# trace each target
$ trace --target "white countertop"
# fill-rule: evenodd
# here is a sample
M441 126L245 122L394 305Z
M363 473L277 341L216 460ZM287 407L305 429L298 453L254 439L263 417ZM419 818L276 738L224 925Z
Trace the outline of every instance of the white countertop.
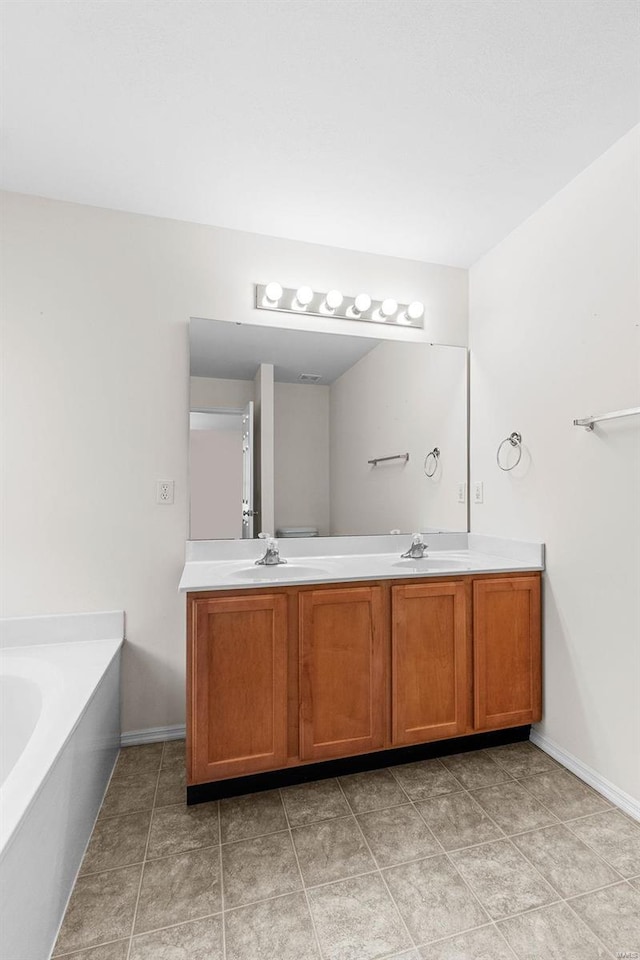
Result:
M199 559L187 559L179 586L180 591L191 592L382 579L399 579L544 570L544 544L460 534L454 535L428 535L429 548L425 557L417 560L402 560L400 554L409 547L410 537L404 536L365 538L315 538L302 541L279 540L280 554L288 563L275 566L256 566L254 561L264 553L264 544L260 541L209 541L209 550L201 542L196 549L187 551L187 557L195 555ZM329 553L328 549L346 539L352 541L353 552ZM233 543L241 544L234 551ZM345 544L338 544L343 551Z

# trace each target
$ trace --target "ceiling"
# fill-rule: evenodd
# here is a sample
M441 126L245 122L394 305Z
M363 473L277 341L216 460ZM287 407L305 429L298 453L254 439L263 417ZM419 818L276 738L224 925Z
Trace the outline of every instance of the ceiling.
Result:
M639 121L639 0L229 0L98 0L5 0L2 4L2 186L9 190L414 259L466 266L482 255Z
M275 382L299 382L300 373L320 376L319 384L330 384L380 343L379 339L284 329L262 325L253 325L194 318L190 320L190 376L245 380L253 380L261 363L273 363Z

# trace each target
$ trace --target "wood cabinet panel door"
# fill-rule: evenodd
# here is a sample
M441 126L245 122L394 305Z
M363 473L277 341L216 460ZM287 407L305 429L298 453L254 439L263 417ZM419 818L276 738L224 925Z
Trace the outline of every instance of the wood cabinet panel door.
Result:
M287 600L285 595L267 595L194 601L191 618L192 641L189 668L191 714L188 734L192 782L204 782L227 776L238 776L285 765L287 753Z
M474 727L479 730L528 724L541 719L541 637L540 614L540 577L530 576L474 581Z
M345 756L376 749L384 746L384 729L386 712L384 672L385 643L384 636L385 618L382 589L378 586L366 587L350 587L304 592L300 593L300 746L302 760Z
M394 745L409 744L459 735L465 733L469 720L469 650L466 588L463 582L439 583L392 587L392 741Z

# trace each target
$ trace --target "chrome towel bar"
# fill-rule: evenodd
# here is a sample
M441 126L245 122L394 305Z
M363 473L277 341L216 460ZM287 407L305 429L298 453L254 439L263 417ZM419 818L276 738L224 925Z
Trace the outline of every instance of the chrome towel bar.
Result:
M632 416L640 414L640 407L635 407L606 414L579 419L574 419L573 424L577 426L582 426L589 430L593 430L596 422L604 421Z
M384 457L371 459L366 462L374 466L381 462L396 460L402 460L405 462L409 462L409 452L403 454Z

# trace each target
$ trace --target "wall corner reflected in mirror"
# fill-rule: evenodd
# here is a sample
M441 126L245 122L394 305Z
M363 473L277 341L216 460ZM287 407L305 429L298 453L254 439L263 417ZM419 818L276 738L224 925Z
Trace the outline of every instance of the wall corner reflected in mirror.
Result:
M252 538L264 531L279 537L369 535L468 530L468 495L461 502L460 487L468 491L468 349L463 347L305 331L193 318L190 323L190 435L189 452L190 536L191 540ZM440 451L435 470L433 460L424 461L435 447Z

